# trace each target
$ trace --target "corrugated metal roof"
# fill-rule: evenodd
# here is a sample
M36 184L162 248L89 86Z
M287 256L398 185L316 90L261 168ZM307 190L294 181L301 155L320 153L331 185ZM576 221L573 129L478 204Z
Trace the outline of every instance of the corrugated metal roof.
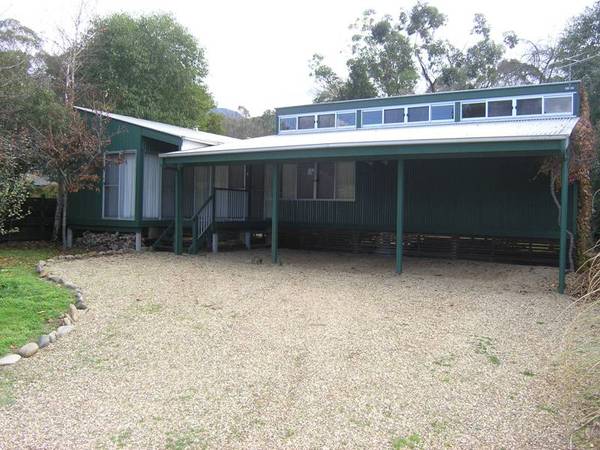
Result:
M530 140L558 140L568 138L579 119L575 117L559 118L523 119L470 122L457 122L452 124L419 126L405 126L389 128L364 128L348 131L332 131L274 135L235 141L204 149L200 148L161 154L160 157L181 157L199 155L289 150L320 148L357 147L449 143L474 142L521 141Z
M128 116L101 111L95 111L91 109L80 107L76 107L76 109L96 114L100 114L110 118L163 133L181 138L183 141L182 146L182 150L191 149L198 149L199 143L212 146L227 143L231 143L240 140L235 138L220 135L172 125Z

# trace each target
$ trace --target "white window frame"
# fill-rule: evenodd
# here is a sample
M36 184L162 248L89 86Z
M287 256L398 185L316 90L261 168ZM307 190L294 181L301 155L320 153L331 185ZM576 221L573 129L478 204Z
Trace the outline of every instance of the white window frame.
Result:
M133 149L126 149L128 150L109 151L105 151L103 157L103 161L102 194L102 219L105 220L134 221L135 221L137 210L137 205L134 200L133 218L124 218L119 216L115 217L105 217L105 191L106 169L106 155L121 155L129 153L136 155L135 161L136 163L136 169L134 172L134 189L137 190L137 163L138 165L137 156L137 150ZM121 187L121 178L119 177L117 200L117 211L120 215L121 207L120 203L121 199L120 191ZM137 194L134 191L134 196Z
M383 108L379 107L380 108L369 108L361 109L361 127L364 128L373 128L382 127L384 123L384 121L383 123L384 117ZM365 124L364 121L364 113L366 112L380 112L381 118L381 122L377 124Z
M356 129L358 116L357 111L358 110L340 110L335 112L335 128L338 129ZM338 125L338 116L341 114L354 114L354 125Z
M575 100L573 92L567 92L565 93L558 93L548 94L543 96L542 107L542 116L551 117L570 116L574 115ZM554 113L545 113L545 102L547 98L562 98L564 97L570 97L571 101L571 108L570 112Z
M298 116L279 116L278 121L278 130L280 133L293 132L297 132L298 130ZM291 129L287 130L281 130L281 120L283 119L293 119L295 123L295 127Z
M346 130L357 130L358 114L356 109L350 109L348 110L339 110L325 111L314 113L303 113L278 116L278 134L296 134L303 133L326 132ZM334 114L334 127L318 128L317 125L319 115L329 115ZM347 114L350 113L355 113L355 125L338 126L338 114ZM299 129L298 127L299 121L299 117L304 117L307 116L313 116L313 128ZM281 130L281 119L295 119L296 128L288 130Z
M316 201L323 202L356 202L356 161L343 161L344 162L353 162L353 177L354 181L353 198L337 198L337 163L342 161L314 161L312 163L314 171L313 180L312 179L313 191L312 198L298 198L298 176L296 175L295 181L294 198L283 198L281 186L280 188L279 197L280 201L295 201L312 202ZM320 162L334 162L334 170L333 187L334 189L333 198L317 198L317 184L318 169L317 164ZM295 166L296 174L297 172L299 163L285 163ZM281 182L283 183L283 178Z
M574 107L575 101L574 96L575 92L565 92L563 93L558 93L504 97L483 98L477 99L471 99L464 101L460 101L460 120L465 122L480 121L490 121L505 120L509 118L525 119L529 118L552 117L565 117L574 116ZM571 111L562 113L544 113L545 99L551 97L571 97ZM517 100L537 99L542 98L542 110L541 114L518 115L516 110ZM511 99L512 103L512 115L508 116L488 117L489 110L488 103L498 101L506 101ZM474 103L485 103L486 107L486 113L485 117L469 118L462 118L462 104L472 104Z
M421 126L424 124L440 124L455 123L456 109L454 102L441 102L439 103L420 103L400 105L396 105L384 107L365 108L361 110L361 127L366 129L379 128L410 127L413 126ZM452 106L454 110L454 117L451 119L447 119L431 120L431 112L432 106ZM416 107L428 107L428 120L411 122L408 121L408 109ZM400 108L404 108L404 115L403 122L385 123L385 110L400 109ZM381 123L377 124L364 124L363 115L366 112L373 112L375 111L381 111Z

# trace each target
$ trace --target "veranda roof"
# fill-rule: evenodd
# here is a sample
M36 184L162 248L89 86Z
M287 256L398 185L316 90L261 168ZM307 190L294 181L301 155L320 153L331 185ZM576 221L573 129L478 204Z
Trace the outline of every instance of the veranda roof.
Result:
M321 150L318 157L326 157L326 151L340 148L349 149L358 147L363 148L380 148L388 146L422 146L430 144L453 144L500 143L536 141L563 141L569 137L578 120L576 117L557 118L520 119L472 122L465 121L440 125L402 126L386 128L361 128L348 131L327 131L304 133L300 132L267 136L242 140L238 140L211 147L199 148L190 148L180 151L160 154L161 157L174 163L178 160L202 160L204 157L234 155L251 157L254 153L283 152L297 150Z
M173 136L181 138L182 141L181 150L192 149L196 149L201 147L217 145L227 143L232 143L239 140L235 138L196 130L158 122L133 117L129 116L101 111L96 111L88 108L76 107L79 110L95 114L100 114L106 117L152 130Z

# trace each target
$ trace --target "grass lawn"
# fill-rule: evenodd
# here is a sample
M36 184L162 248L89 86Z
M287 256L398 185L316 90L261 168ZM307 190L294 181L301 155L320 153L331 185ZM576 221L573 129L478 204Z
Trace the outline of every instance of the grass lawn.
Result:
M0 356L13 351L20 346L48 331L56 326L56 320L67 308L73 297L68 290L40 279L35 271L35 266L39 260L53 257L60 253L59 248L52 246L17 246L0 245Z

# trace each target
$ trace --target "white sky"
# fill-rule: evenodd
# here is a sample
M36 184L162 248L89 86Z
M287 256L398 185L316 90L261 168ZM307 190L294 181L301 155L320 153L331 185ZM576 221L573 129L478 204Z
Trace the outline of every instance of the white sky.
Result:
M327 62L340 72L344 70L351 34L348 26L368 8L374 9L381 14L398 15L400 8L411 8L415 1L381 0L304 0L300 1L250 0L231 1L227 0L90 0L90 5L95 14L102 15L122 11L133 13L170 12L193 33L205 49L210 71L207 83L218 106L234 109L243 104L254 116L269 108L312 102L315 86L309 75L308 63L314 53L323 53ZM436 6L448 16L447 36L457 47L467 44L474 14L478 12L486 15L494 33L499 38L504 31L513 30L520 36L536 41L554 36L562 30L569 18L580 13L592 0L555 1L551 0L430 0L429 3ZM0 0L0 17L12 17L35 30L48 40L54 38L56 26L67 26L78 7L80 0Z

